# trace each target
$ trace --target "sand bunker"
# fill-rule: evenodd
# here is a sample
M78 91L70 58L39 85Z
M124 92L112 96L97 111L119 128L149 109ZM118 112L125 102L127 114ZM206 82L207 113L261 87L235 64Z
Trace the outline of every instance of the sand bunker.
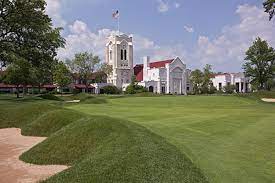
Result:
M262 101L267 102L275 103L275 99L269 98L262 98Z
M74 100L70 101L65 101L68 103L79 103L81 101L79 100Z
M47 165L45 166L29 164L19 160L19 156L24 152L45 139L44 137L31 137L21 136L21 129L12 128L7 129L0 129L0 183L30 183L37 182L41 180L45 179L51 176L68 168L67 166L55 165Z

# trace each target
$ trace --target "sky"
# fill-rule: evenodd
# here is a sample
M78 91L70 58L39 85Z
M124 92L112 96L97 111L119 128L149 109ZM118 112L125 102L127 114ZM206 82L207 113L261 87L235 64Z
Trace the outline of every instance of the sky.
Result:
M46 0L47 4L46 12L52 19L55 27L63 27L62 35L66 40L66 47L58 50L58 56L61 60L73 58L75 53L87 51L99 55L104 62L105 45L108 36L117 30L117 21L112 18L112 13L119 9L120 15L120 32L133 36L134 44L134 64L141 63L144 56L150 56L152 61L164 60L177 57L177 56L191 69L202 69L206 64L211 64L215 72L238 72L242 70L246 51L256 38L259 37L268 41L269 45L275 48L275 19L269 21L268 16L262 7L262 0L210 0L206 1L198 0Z

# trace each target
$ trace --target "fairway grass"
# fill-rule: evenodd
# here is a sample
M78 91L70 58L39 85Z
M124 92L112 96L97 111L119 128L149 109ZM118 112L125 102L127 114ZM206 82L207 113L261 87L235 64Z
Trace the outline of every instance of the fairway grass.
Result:
M234 182L253 183L266 183L275 181L275 105L261 102L254 97L220 96L165 96L161 97L130 97L111 99L106 103L97 105L85 104L73 105L66 107L70 109L92 115L104 115L134 122L143 126L160 136L165 138L168 142L174 145L184 154L192 160L196 166L200 168L210 181L214 183L230 183Z
M4 128L17 127L22 129L22 134L33 136L47 136L47 139L21 155L20 159L26 162L43 165L60 164L72 166L70 168L44 181L45 182L117 182L135 182L139 183L146 182L175 182L198 183L208 182L206 178L202 173L200 169L195 166L190 159L183 154L176 146L167 142L165 138L153 133L144 127L135 123L123 119L99 115L92 115L83 113L75 110L67 109L61 106L66 105L68 109L74 105L67 105L59 101L50 101L34 98L21 99L3 98L0 97L0 102L1 106L0 115L0 128ZM103 99L99 100L89 97L89 105L99 106L103 103L107 104L108 102ZM88 103L85 99L83 103Z

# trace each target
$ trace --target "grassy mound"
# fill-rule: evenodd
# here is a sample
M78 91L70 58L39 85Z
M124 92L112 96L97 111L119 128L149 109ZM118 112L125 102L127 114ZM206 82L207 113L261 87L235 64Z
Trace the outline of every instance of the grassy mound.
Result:
M22 127L22 133L23 135L36 136L49 136L63 127L73 122L74 122L82 117L82 114L78 112L73 111L64 109L58 109L56 110L50 111L38 117L33 121L32 122L27 124Z
M6 102L0 101L1 106L5 107L1 107L0 114L0 128L8 128L13 127L22 128L29 123L36 119L40 116L50 111L56 110L60 108L55 105L51 104L51 103L32 100L28 101L18 101Z
M44 94L37 97L48 100L61 101L62 101L62 99L52 94Z
M82 93L78 94L69 96L64 96L63 99L67 101L74 100L80 100L80 103L89 104L98 104L107 103L106 97L102 96L93 96L88 94Z
M72 168L52 177L44 182L111 182L141 182L207 182L205 178L199 170L174 146L168 143L162 138L152 133L143 127L130 122L108 117L100 116L91 116L93 117L83 118L63 128L51 136L46 140L21 156L20 159L30 163L41 164L63 164L72 165Z
M241 94L237 94L237 96L247 98L249 99L261 101L262 98L275 98L275 91L258 91L260 92L249 93Z

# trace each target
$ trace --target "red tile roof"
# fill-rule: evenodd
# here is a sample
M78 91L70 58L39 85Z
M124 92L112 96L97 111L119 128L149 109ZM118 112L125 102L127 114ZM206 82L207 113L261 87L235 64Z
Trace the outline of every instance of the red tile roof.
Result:
M86 87L86 85L84 84L73 84L73 83L69 85L70 88L81 89L85 89ZM88 88L95 88L92 86L88 85Z
M0 88L15 88L16 86L15 85L11 85L2 83L0 83Z
M3 83L0 83L0 88L16 88L16 85L12 85ZM47 84L46 85L42 85L41 88L56 88L56 86L55 85ZM35 87L33 88L38 88L38 86L35 86L27 85L26 88L30 88ZM19 88L23 88L23 85L19 85Z
M141 81L143 81L143 64L137 64L134 68L134 73L136 77L136 80L140 82ZM174 59L168 59L170 60L159 61L151 62L150 64L150 68L160 68L165 67L165 65L170 63L174 61Z

